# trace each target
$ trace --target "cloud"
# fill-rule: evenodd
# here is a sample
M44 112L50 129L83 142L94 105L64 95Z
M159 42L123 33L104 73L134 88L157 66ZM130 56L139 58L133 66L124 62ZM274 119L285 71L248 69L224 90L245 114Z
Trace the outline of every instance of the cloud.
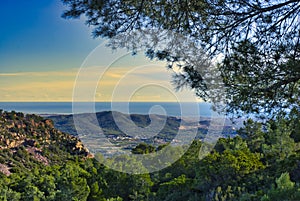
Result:
M1 78L2 77L6 77L17 76L21 76L21 74L19 73L0 73Z
M129 67L111 67L107 69L95 66L80 70L80 75L83 80L80 87L89 89L97 87L97 89L94 96L97 101L111 101L114 93L118 93L114 100L117 101L131 100L136 101L171 101L175 99L171 94L156 87L144 88L144 84L148 85L155 84L163 86L163 83L166 83L170 81L170 73L164 68L160 66L144 66L135 68ZM79 69L75 69L57 71L39 72L0 73L0 101L72 101L73 90L76 83ZM130 92L130 89L136 89L138 93L137 94ZM85 99L85 97L82 97L82 101L90 101ZM104 74L100 74L105 70ZM96 82L98 86L94 86Z

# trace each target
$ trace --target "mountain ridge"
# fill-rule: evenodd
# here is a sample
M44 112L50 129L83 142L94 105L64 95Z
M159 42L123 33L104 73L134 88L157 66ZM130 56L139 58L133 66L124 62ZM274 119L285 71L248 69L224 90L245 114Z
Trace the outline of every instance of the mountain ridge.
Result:
M236 134L234 128L228 123L221 128L219 127L210 127L211 119L200 117L196 119L186 118L181 118L156 114L144 115L146 114L126 114L114 111L102 111L94 114L84 113L80 114L76 114L76 121L80 123L84 128L81 129L80 126L76 129L74 124L73 115L62 115L48 116L47 118L53 120L54 126L58 129L78 137L77 129L80 130L79 137L86 137L83 130L86 129L86 132L93 133L87 138L86 144L90 143L95 147L96 140L101 141L101 146L107 147L114 146L120 147L124 150L132 149L141 143L146 143L157 147L164 144L170 143L178 135L179 131L184 131L183 134L190 139L190 134L195 135L195 139L204 139L209 129L214 130L219 133L220 136L232 136ZM109 143L102 144L103 140L99 139L99 134L105 134L101 137L108 139ZM159 125L159 123L163 124L160 130ZM158 122L156 127L154 122ZM121 128L118 126L124 126Z

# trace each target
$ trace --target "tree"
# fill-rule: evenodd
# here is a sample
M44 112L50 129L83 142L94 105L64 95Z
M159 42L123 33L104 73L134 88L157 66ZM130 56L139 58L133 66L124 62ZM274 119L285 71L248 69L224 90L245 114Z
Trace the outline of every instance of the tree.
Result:
M6 186L3 185L0 191L0 200L7 201L19 201L21 198L21 193L17 192L14 191Z
M270 120L268 123L269 125L267 129L267 133L266 144L262 144L262 151L267 159L267 160L272 161L278 161L283 160L290 156L290 155L294 153L295 149L295 144L294 140L290 137L291 133L291 130L286 119L281 118L277 120Z
M155 147L151 145L149 145L145 143L141 143L139 144L134 148L132 149L132 153L135 154L147 154L155 152Z
M157 198L160 200L190 200L189 197L191 196L192 192L190 191L191 183L191 179L186 178L186 175L183 174L176 178L172 179L172 180L167 182L161 183L157 194Z
M299 189L296 186L295 188L295 183L290 180L290 178L289 173L285 172L286 173L282 173L280 177L276 179L275 184L276 182L276 187L273 186L268 192L268 194L264 195L261 200L263 201L274 200L272 201L287 200L298 200L300 197Z
M250 112L261 112L274 114L279 108L283 109L293 107L299 108L300 52L300 31L299 22L300 2L296 0L281 0L277 1L261 0L240 1L226 0L189 0L185 1L177 0L121 0L62 0L69 9L64 12L63 18L79 18L82 14L87 17L86 24L94 27L93 33L95 37L115 38L113 42L115 46L123 46L135 50L137 44L146 47L146 55L150 58L155 58L167 61L170 68L179 68L180 70L174 72L174 83L180 88L186 86L193 88L199 97L213 102L221 99L213 97L219 93L211 91L216 91L217 86L211 87L211 85L218 85L226 90L226 111L231 113ZM208 66L199 61L200 56L207 60L206 54L209 59L217 55L222 56L217 69L221 72L222 83L217 83L210 81L215 79L215 73L199 70L199 65ZM187 37L194 45L184 45L178 42L178 37L170 39L168 31L179 34L184 37L179 40L186 41ZM190 47L200 47L205 51L190 51ZM168 48L159 48L161 43L166 43ZM149 29L155 29L154 34ZM198 61L195 63L191 56ZM165 37L162 37L161 33L165 33Z
M61 168L60 173L61 174L59 178L57 178L58 182L57 183L57 187L60 191L56 193L56 200L87 200L87 198L90 192L90 188L87 184L87 182L86 178L89 177L89 173L77 165L70 163L70 162L66 164Z
M300 111L295 109L291 110L289 117L290 123L290 125L289 125L291 129L292 129L291 136L294 140L296 143L300 142Z
M103 194L107 197L118 196L123 199L126 200L145 200L148 196L150 192L151 188L153 184L152 182L149 174L132 175L110 169L106 169L106 170L103 175L103 178L105 178L105 182L106 186L103 189ZM138 195L139 199L135 197Z
M201 161L197 167L197 172L195 188L200 192L208 192L213 189L217 188L219 186L224 187L230 183L230 185L238 186L241 182L241 179L247 177L247 175L257 172L262 169L264 169L264 166L260 160L260 155L256 153L251 153L249 149L244 149L242 150L226 150L221 154L217 152L210 154Z
M265 140L264 136L265 134L263 131L263 126L261 122L255 122L251 119L249 119L245 122L244 123L244 127L243 127L238 130L238 134L247 140L247 142L249 149L253 152L262 152L262 145L264 144Z

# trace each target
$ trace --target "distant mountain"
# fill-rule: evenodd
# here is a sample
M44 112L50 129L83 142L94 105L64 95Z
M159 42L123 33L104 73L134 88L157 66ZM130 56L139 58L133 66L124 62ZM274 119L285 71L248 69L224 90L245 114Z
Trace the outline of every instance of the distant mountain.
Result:
M110 135L129 136L121 130L116 123L115 118L117 118L123 122L118 123L125 126L127 118L129 118L134 122L137 127L144 128L148 126L151 122L149 115L135 114L130 114L132 115L125 114L118 112L105 111L101 112L95 113L98 121L96 126L100 126L104 132L105 135ZM73 115L57 115L53 116L48 116L49 119L53 120L55 127L63 131L71 134L76 136L77 132L75 128L73 119ZM160 137L167 135L171 138L177 134L180 124L182 120L178 118L169 116L167 117L160 115L153 115L152 120L162 119L166 118L166 123L165 125L159 134ZM91 118L92 114L78 114L78 118L82 119L83 122L90 123Z
M96 113L97 122L94 122L92 117L96 114L77 114L76 119L80 119L81 125L92 130L95 128L94 135L90 135L92 144L96 139L97 132L99 132L97 128L101 127L103 133L109 141L109 142L120 146L126 149L130 149L140 143L146 143L156 146L170 142L174 139L180 130L185 132L188 136L195 129L197 133L195 138L200 140L204 138L209 128L214 129L209 127L211 120L208 118L194 119L181 119L176 117L159 115L150 115L136 114L124 114L119 112L105 111ZM55 116L46 117L54 121L54 126L60 130L76 136L78 135L74 125L74 120L72 115L55 115ZM228 124L221 128L218 128L221 136L235 135L235 131L231 125ZM156 121L158 126L148 127L152 124L155 124ZM159 123L164 124L160 130L159 127ZM102 146L108 146L106 143Z

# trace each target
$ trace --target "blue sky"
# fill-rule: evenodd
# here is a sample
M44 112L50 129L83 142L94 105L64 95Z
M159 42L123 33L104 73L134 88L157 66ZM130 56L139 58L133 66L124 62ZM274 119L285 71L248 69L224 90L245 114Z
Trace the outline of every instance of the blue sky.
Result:
M103 70L112 61L114 57L109 55L112 51L107 48L97 48L104 40L99 38L95 39L91 36L92 28L86 26L84 22L84 18L72 20L68 20L61 18L64 9L66 9L60 0L0 0L0 24L1 28L0 35L0 102L21 101L50 101L58 102L61 101L70 101L74 100L73 96L74 86L76 82L76 78L81 66L86 58L92 58L89 62L93 64L85 67L93 69L97 69L96 73ZM96 101L156 101L160 102L165 101L176 101L176 96L174 91L165 88L165 83L171 81L171 73L164 68L165 64L158 62L151 62L146 59L142 53L137 56L133 57L129 55L125 57L120 58L117 62L113 61L115 66L111 66L105 73L98 84L94 96ZM116 99L112 100L112 96L117 87L121 88ZM148 64L148 68L136 69L139 71L133 72L133 66L138 67ZM97 63L91 61L102 54L108 55L100 60L96 59ZM162 68L151 68L151 65L160 65ZM88 56L93 52L96 47L98 51L94 52L92 56ZM124 75L131 79L125 79ZM142 83L148 83L149 87ZM82 101L86 101L83 96ZM110 53L106 54L108 50Z
M64 8L62 4L59 0L21 0L17 1L7 0L0 1L0 24L1 28L0 37L0 73L15 72L42 71L46 71L60 69L65 69L77 67L91 50L97 46L101 40L91 38L91 29L84 25L84 20L66 20L60 17Z

